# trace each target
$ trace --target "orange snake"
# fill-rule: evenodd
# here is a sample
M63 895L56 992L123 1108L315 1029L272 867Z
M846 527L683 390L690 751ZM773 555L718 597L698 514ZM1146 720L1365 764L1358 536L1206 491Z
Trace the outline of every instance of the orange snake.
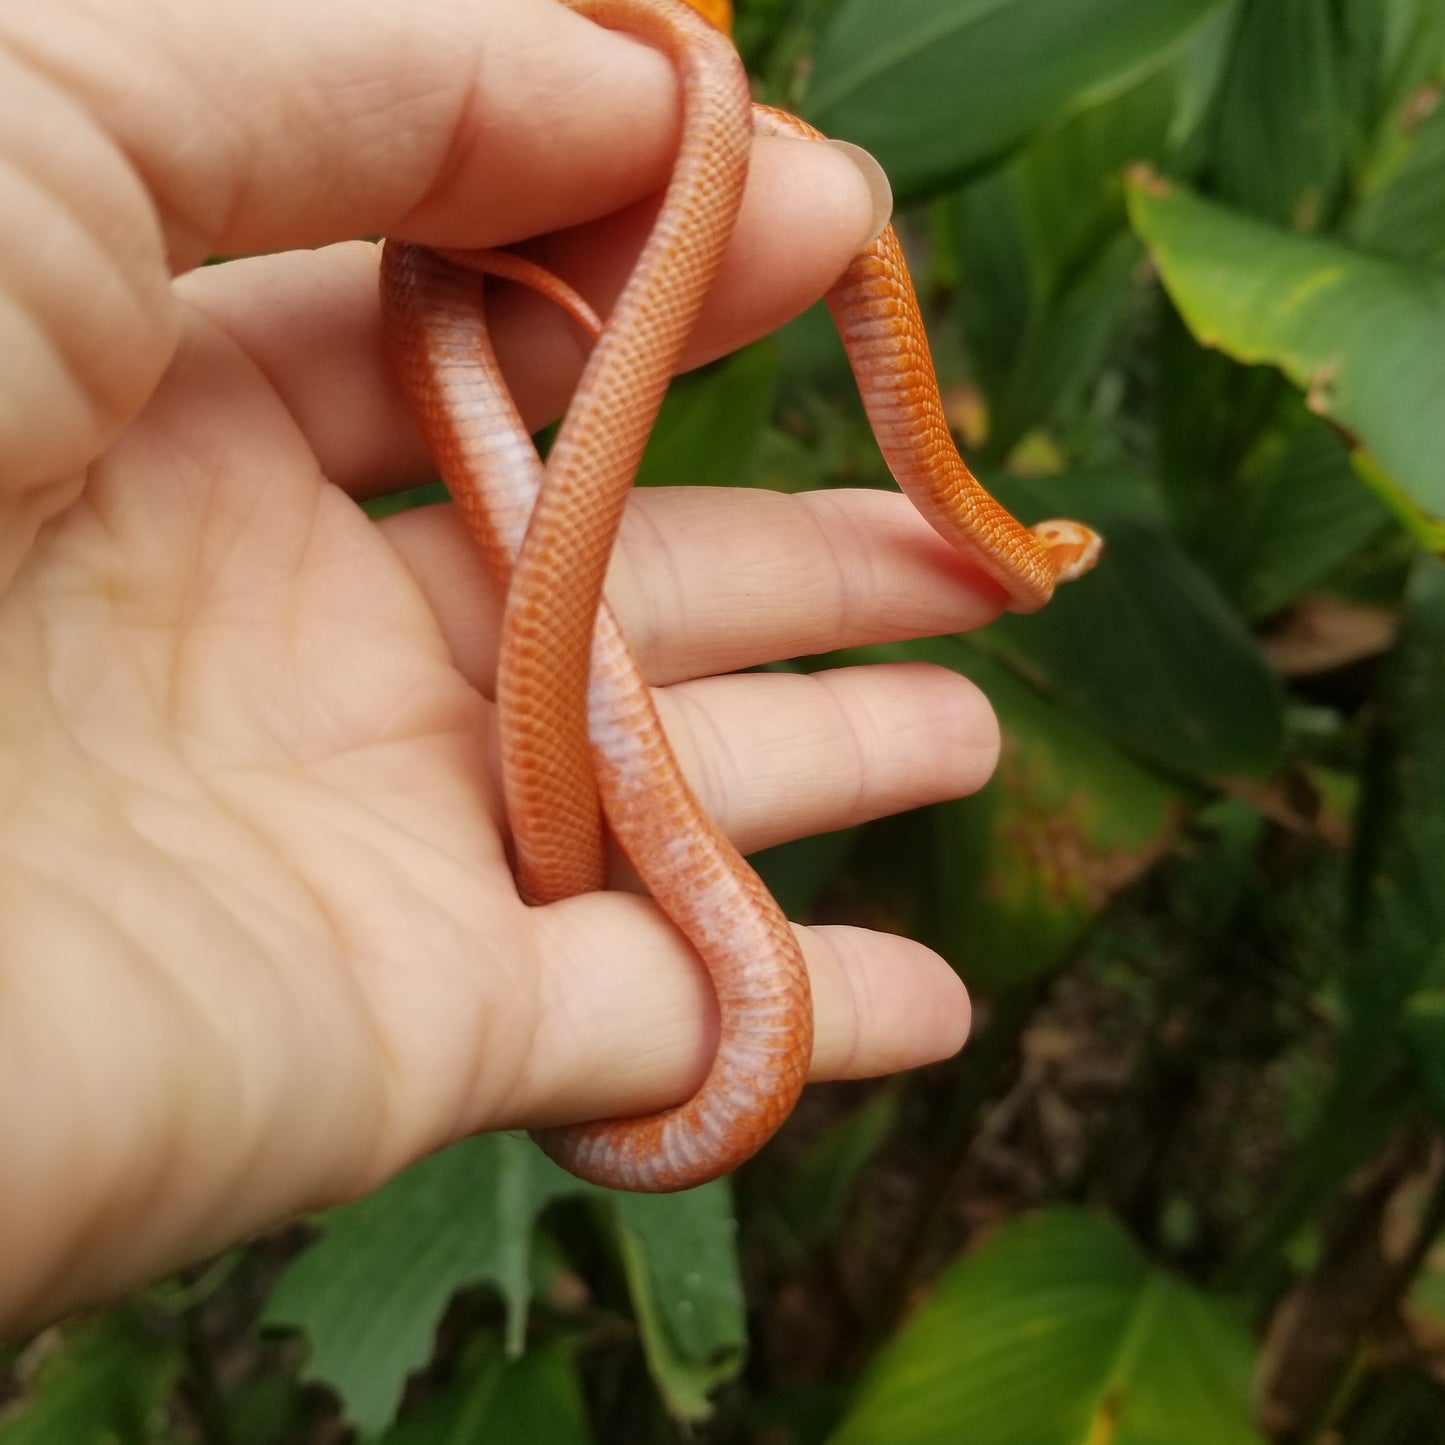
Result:
M393 239L383 248L382 291L389 346L399 377L443 478L506 595L497 688L504 787L520 886L529 902L544 903L606 886L602 819L657 903L703 957L719 1001L719 1039L711 1069L693 1099L659 1114L546 1129L535 1136L549 1155L578 1176L613 1187L656 1192L691 1187L734 1169L771 1137L797 1102L812 1054L812 1009L805 964L793 931L760 880L698 804L667 744L647 686L601 591L623 507L658 407L731 234L743 190L751 131L817 136L791 115L751 105L746 77L731 43L679 0L562 0L602 26L626 31L668 53L680 74L684 121L678 159L653 231L597 340L544 468L500 374L487 334L480 283L454 262L539 285L590 327L586 306L563 283L496 254L444 255ZM882 454L900 485L930 524L1006 589L1015 610L1033 610L1047 601L1056 583L1087 571L1101 548L1096 534L1073 521L1022 527L980 486L956 452L942 410L922 323L899 243L890 226L849 267L827 296Z

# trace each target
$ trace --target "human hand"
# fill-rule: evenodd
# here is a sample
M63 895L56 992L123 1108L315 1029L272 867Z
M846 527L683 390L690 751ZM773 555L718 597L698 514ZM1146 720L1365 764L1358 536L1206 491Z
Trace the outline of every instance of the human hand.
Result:
M472 1132L655 1109L686 1096L706 1069L715 1022L706 977L647 900L622 891L527 909L507 868L488 701L500 609L447 507L369 522L354 500L423 481L430 468L381 354L374 246L340 238L386 232L433 244L491 245L549 232L548 261L604 307L624 275L675 146L675 87L667 61L544 0L397 8L378 0L104 6L67 0L0 19L0 456L0 993L0 1128L10 1184L0 1197L0 1318L15 1327L148 1278L296 1212L363 1193L421 1154ZM998 739L989 708L960 678L923 667L717 677L769 659L976 625L1002 600L893 495L660 492L635 499L610 590L701 798L745 851L970 790L991 770ZM871 231L870 194L849 160L823 146L760 141L738 236L688 356L691 365L766 332L820 294ZM804 930L818 1016L813 1078L867 1075L941 1058L963 1042L968 1001L952 971L920 945L861 929ZM492 307L496 345L530 423L557 413L582 359L570 324L524 293ZM281 253L195 270L208 254Z

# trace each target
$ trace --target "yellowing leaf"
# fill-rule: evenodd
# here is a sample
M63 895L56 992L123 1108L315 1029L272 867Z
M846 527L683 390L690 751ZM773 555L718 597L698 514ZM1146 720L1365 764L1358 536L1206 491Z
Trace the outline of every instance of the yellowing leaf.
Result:
M1431 267L1370 256L1334 241L1294 234L1202 199L1184 188L1140 169L1130 178L1129 195L1132 224L1149 247L1166 288L1196 338L1242 362L1274 364L1304 391L1309 407L1356 437L1365 474L1373 479L1386 501L1428 539L1438 532L1445 509L1445 474L1438 462L1445 445L1445 275Z

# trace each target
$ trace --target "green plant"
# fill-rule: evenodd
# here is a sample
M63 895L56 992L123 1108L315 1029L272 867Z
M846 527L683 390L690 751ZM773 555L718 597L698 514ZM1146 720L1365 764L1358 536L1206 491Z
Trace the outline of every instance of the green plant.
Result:
M926 939L954 961L980 1000L979 1035L960 1061L907 1079L813 1091L779 1142L735 1180L673 1199L623 1199L577 1184L514 1137L477 1139L423 1163L375 1195L16 1351L0 1445L189 1440L242 1444L337 1439L341 1419L387 1445L510 1439L633 1441L683 1438L847 1442L1413 1442L1445 1438L1445 1261L1431 1254L1445 1214L1445 738L1445 224L1445 5L1435 0L758 0L740 10L737 39L768 96L873 149L893 176L950 396L984 475L1023 516L1075 513L1108 536L1107 561L1038 616L886 652L945 663L979 682L999 711L1007 743L998 777L980 797L767 854L760 866L794 915L858 914ZM827 324L810 314L776 338L678 383L642 480L766 486L886 485Z

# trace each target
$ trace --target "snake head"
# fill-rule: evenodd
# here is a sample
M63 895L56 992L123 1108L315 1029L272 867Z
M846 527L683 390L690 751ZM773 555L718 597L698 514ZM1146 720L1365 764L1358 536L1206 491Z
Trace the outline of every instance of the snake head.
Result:
M1063 519L1053 519L1036 525L1030 529L1048 551L1056 567L1056 580L1060 582L1072 581L1090 571L1099 559L1104 549L1103 537L1091 528L1079 522Z

